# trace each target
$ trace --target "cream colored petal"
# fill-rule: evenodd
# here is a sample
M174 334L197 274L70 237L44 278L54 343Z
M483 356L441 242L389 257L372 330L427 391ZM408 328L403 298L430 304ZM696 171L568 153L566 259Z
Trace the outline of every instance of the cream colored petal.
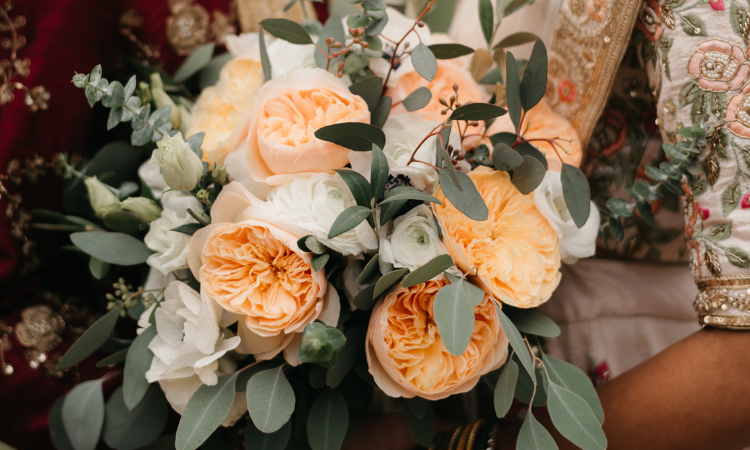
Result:
M187 257L189 267L194 277L199 281L201 280L200 274L200 270L203 264L203 249L207 240L211 233L220 228L229 225L229 223L213 223L200 229L194 233L189 243L189 251Z

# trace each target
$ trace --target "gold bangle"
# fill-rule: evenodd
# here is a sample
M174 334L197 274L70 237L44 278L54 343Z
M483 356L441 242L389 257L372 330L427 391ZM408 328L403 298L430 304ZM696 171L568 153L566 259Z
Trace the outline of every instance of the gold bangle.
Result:
M465 448L467 450L472 450L475 446L478 430L488 422L486 419L481 419L475 423L472 427L469 436L468 442Z
M462 427L458 427L451 438L448 448L448 450L455 450Z

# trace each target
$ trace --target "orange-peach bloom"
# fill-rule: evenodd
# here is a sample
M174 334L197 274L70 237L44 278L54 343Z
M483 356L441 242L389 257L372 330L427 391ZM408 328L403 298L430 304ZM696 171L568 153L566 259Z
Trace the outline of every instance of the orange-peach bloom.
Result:
M458 101L463 104L471 102L480 102L485 101L487 97L469 73L458 65L445 60L440 60L435 78L430 82L424 79L415 71L404 74L399 77L397 85L387 90L387 95L392 96L394 105L390 114L402 114L407 112L401 101L417 89L421 87L426 87L432 92L432 97L429 103L423 108L412 113L420 115L429 121L444 121L447 117L440 112L447 108L439 103L440 97L447 100L455 94L453 88L454 84L458 86Z
M581 163L583 155L581 143L576 130L569 121L552 110L544 98L539 103L527 112L521 125L522 138L528 140L558 138L559 145L556 152L548 141L533 141L530 143L545 154L550 170L560 171L562 167L562 162L578 167ZM509 115L507 114L497 119L489 128L486 134L491 135L502 132L515 133L515 129Z
M200 132L206 132L203 142L204 160L208 159L210 153L216 149L220 144L228 139L239 122L242 114L251 109L255 95L263 82L261 73L262 67L259 61L249 58L236 58L229 61L221 70L218 84L204 89L196 102L192 112L192 122L186 134L187 137Z
M237 182L232 182L224 188L214 204L211 213L212 223L194 234L190 242L188 260L191 270L201 284L201 293L211 298L225 310L236 315L239 322L239 334L243 341L237 351L254 354L259 359L271 358L287 347L303 330L306 325L318 319L329 325L336 325L340 306L335 289L327 284L324 271L316 272L311 267L312 254L301 251L296 242L304 233L270 205L256 198ZM296 348L294 354L287 353L287 359L296 360Z
M236 136L247 135L246 157L252 176L256 181L279 185L296 177L343 168L348 162L349 149L315 138L315 131L325 126L346 122L370 123L370 115L367 104L361 97L353 94L333 75L321 69L302 68L293 70L266 83L259 92L251 113L235 131Z
M522 195L512 183L507 173L480 166L469 174L489 209L489 218L484 221L473 221L457 210L440 189L434 194L444 205L433 204L433 209L443 232L443 242L458 268L469 273L476 266L478 276L496 298L512 306L523 308L535 307L548 300L559 283L560 254L556 232L536 207L532 195Z
M375 306L371 315L367 334L366 351L369 370L378 386L389 396L410 398L416 396L431 400L438 400L451 395L469 391L476 385L482 375L500 367L506 361L508 341L497 316L496 307L488 294L474 310L475 322L471 339L465 351L459 356L452 355L443 343L433 315L433 302L438 291L449 282L442 277L409 288L397 287Z

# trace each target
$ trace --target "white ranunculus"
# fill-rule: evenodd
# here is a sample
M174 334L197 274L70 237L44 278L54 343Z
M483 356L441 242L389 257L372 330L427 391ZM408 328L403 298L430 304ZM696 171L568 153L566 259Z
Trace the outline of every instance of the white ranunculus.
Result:
M87 189L90 203L92 208L97 216L101 218L108 213L120 208L120 200L109 188L98 180L96 176L84 178L84 183Z
M203 174L203 164L200 158L191 149L189 145L183 139L182 134L179 132L173 136L165 135L157 144L157 148L153 151L150 162L159 166L163 176L168 186L175 190L182 191L189 191L193 189Z
M155 199L160 199L164 192L170 189L163 177L159 166L148 161L146 161L139 167L138 172L139 177L151 191Z
M542 182L534 192L534 200L537 208L557 232L562 263L573 264L579 259L593 256L595 252L595 244L600 223L600 217L599 212L595 204L591 201L591 211L588 219L581 229L576 226L565 202L563 195L560 173L555 171L547 171Z
M391 54L394 46L391 41L399 42L414 24L414 19L409 19L397 10L389 6L386 10L388 18L388 22L381 33L384 53ZM406 49L414 49L421 42L427 45L431 45L431 32L427 24L423 28L415 27L415 32L420 36L417 36L414 32L409 34L399 48L399 53ZM396 85L400 75L413 71L414 69L411 58L404 58L395 70L393 70L388 81L388 86L393 87ZM390 67L390 59L380 58L370 58L370 69L378 76L385 78ZM408 48L404 45L408 43Z
M293 44L281 39L277 39L265 32L264 38L272 68L273 79L279 77L296 68L317 68L314 53L319 50L313 44L303 45ZM225 41L230 52L236 57L242 57L260 60L258 33L244 33L240 35L230 35L225 37ZM313 40L317 42L317 37L312 36Z
M268 194L268 201L277 209L287 216L301 228L318 239L322 243L332 249L345 255L357 255L364 252L377 249L377 238L373 230L366 221L354 228L332 239L328 239L328 234L338 215L350 206L355 206L356 202L347 185L340 176L326 173L318 173L308 178L297 178L276 188Z
M393 221L393 231L388 233L385 229L381 231L380 246L380 258L381 262L389 264L396 268L408 268L411 272L424 265L436 257L448 252L442 243L438 233L437 224L431 212L430 208L425 205L419 205L404 215L397 218Z
M193 196L177 191L168 191L162 197L163 210L159 218L150 223L150 228L144 239L144 241L148 248L156 252L148 258L147 263L165 275L175 270L188 267L187 260L188 246L191 236L186 234L171 230L179 226L198 222L187 212L188 208L199 214L204 210L201 205Z
M386 144L383 150L387 158L391 174L395 176L401 174L409 177L413 187L432 194L438 183L438 175L432 167L418 162L413 162L407 166L412 153L424 138L430 134L439 123L427 120L415 114L407 114L389 118L383 128L386 138ZM349 157L352 168L370 180L372 156L371 152L358 152L350 151ZM438 136L432 136L420 146L415 157L418 160L427 162L431 164L435 164L435 142ZM460 138L457 133L452 132L448 142L456 148L460 148Z
M203 384L216 385L219 376L234 372L236 368L236 362L227 354L240 344L240 336L231 336L231 332L221 328L220 317L216 312L217 305L211 305L213 301L200 295L182 282L174 281L165 290L164 301L160 303L154 314L157 333L148 347L155 354L146 376L149 383L159 382L169 402L178 413L182 414L190 399L197 389ZM232 411L222 425L232 425L244 412L244 394L240 393L235 399ZM152 312L152 308L143 313L141 323L146 323Z

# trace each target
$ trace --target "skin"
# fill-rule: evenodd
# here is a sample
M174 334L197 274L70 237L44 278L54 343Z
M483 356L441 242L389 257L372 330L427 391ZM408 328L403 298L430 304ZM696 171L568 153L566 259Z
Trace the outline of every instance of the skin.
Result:
M634 449L643 450L717 450L740 450L750 446L750 385L747 381L750 370L750 332L704 329L671 346L647 361L600 386L598 391L606 417L603 427L608 440L608 450ZM362 440L359 435L375 428L388 433L392 439L398 436L398 441L389 442L389 448L408 450L415 444L405 421L389 416L385 420L368 421L366 426L355 432L345 448L369 449L384 448L372 431ZM578 448L559 435L546 414L538 414L538 418L552 434L561 450L573 450ZM507 428L499 449L514 448L518 429Z

